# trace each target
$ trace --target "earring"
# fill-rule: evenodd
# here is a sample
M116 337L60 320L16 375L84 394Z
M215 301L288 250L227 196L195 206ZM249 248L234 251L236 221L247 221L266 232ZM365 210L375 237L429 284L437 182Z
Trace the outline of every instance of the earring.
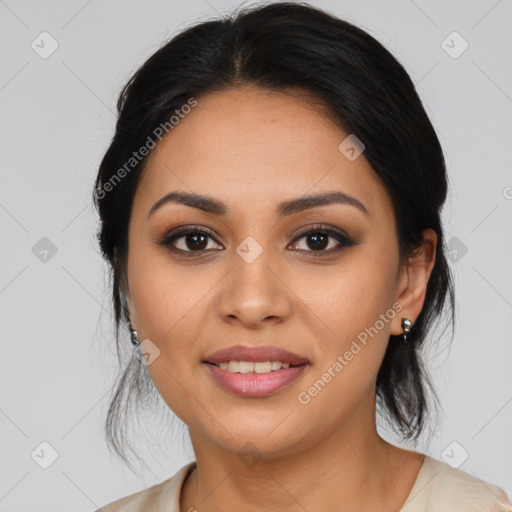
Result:
M130 323L131 340L133 345L136 346L140 345L140 342L137 335L138 335L138 331L133 329L132 325Z
M402 320L401 325L404 332L403 333L403 340L405 344L406 342L407 334L410 333L412 326L413 325L410 319L406 318L402 318Z

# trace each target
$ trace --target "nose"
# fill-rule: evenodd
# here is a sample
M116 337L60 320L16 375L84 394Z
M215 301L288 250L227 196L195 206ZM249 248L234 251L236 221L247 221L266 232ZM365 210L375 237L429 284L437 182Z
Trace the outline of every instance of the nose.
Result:
M254 261L248 262L237 254L233 255L233 267L221 284L218 297L218 313L223 321L230 323L239 323L248 328L255 329L262 328L268 325L280 323L290 316L292 306L290 298L291 293L286 285L280 272L272 264L271 258L266 256L270 251L263 251Z

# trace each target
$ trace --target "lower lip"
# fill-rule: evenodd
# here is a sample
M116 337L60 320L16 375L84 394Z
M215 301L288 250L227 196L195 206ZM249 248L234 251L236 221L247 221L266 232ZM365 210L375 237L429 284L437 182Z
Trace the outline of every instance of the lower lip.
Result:
M274 394L286 387L299 378L307 365L305 364L298 366L277 370L262 374L256 373L251 373L247 374L230 372L215 365L206 363L209 370L218 383L226 389L240 396L247 397L262 397Z

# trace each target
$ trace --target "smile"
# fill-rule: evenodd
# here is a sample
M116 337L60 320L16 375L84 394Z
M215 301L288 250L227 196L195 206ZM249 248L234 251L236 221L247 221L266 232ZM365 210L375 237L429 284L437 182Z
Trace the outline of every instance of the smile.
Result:
M252 373L257 373L261 374L279 370L282 368L286 369L290 367L290 363L280 361L276 360L272 361L260 361L256 362L250 361L243 361L231 360L219 363L217 366L223 370L234 373L241 373L245 374Z
M288 363L277 361L261 361L255 362L231 360L217 364L208 363L204 364L209 374L222 389L239 396L256 398L273 395L296 382L302 375L309 365L304 363L293 366Z

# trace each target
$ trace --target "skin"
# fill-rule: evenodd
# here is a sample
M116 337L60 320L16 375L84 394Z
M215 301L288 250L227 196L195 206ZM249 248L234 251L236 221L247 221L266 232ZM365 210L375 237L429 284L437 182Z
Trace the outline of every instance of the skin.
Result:
M428 278L435 260L436 232L425 229L423 243L415 258L400 266L395 219L389 195L363 154L352 162L337 149L348 133L303 98L246 87L201 96L196 107L152 150L134 199L130 222L126 293L132 324L142 340L149 339L161 352L148 368L155 387L169 407L188 426L198 466L185 481L180 498L181 511L253 510L351 510L362 509L395 512L404 504L422 464L422 455L392 445L378 436L375 423L375 382L391 334L402 334L401 317L408 317L414 323L423 305ZM310 363L299 380L272 396L253 398L236 396L218 385L201 362L211 352L236 344L277 345L307 358ZM373 325L397 301L403 307L324 389L306 405L299 403L297 393L308 390L366 328ZM274 211L281 200L340 190L364 203L369 215L350 205L338 204L317 207L281 218ZM193 258L176 254L157 242L172 230L184 225L210 229L214 235ZM167 203L147 218L150 208L170 190L208 195L225 203L229 212L223 217L181 204ZM316 246L306 237L298 238L306 227L321 223L346 231L357 243L327 255L327 251L341 245L334 237L317 257L312 255ZM264 252L249 264L235 250L248 235L256 239ZM253 443L260 457L253 465L245 465L236 454L248 443ZM182 236L173 245L193 253L195 245Z

